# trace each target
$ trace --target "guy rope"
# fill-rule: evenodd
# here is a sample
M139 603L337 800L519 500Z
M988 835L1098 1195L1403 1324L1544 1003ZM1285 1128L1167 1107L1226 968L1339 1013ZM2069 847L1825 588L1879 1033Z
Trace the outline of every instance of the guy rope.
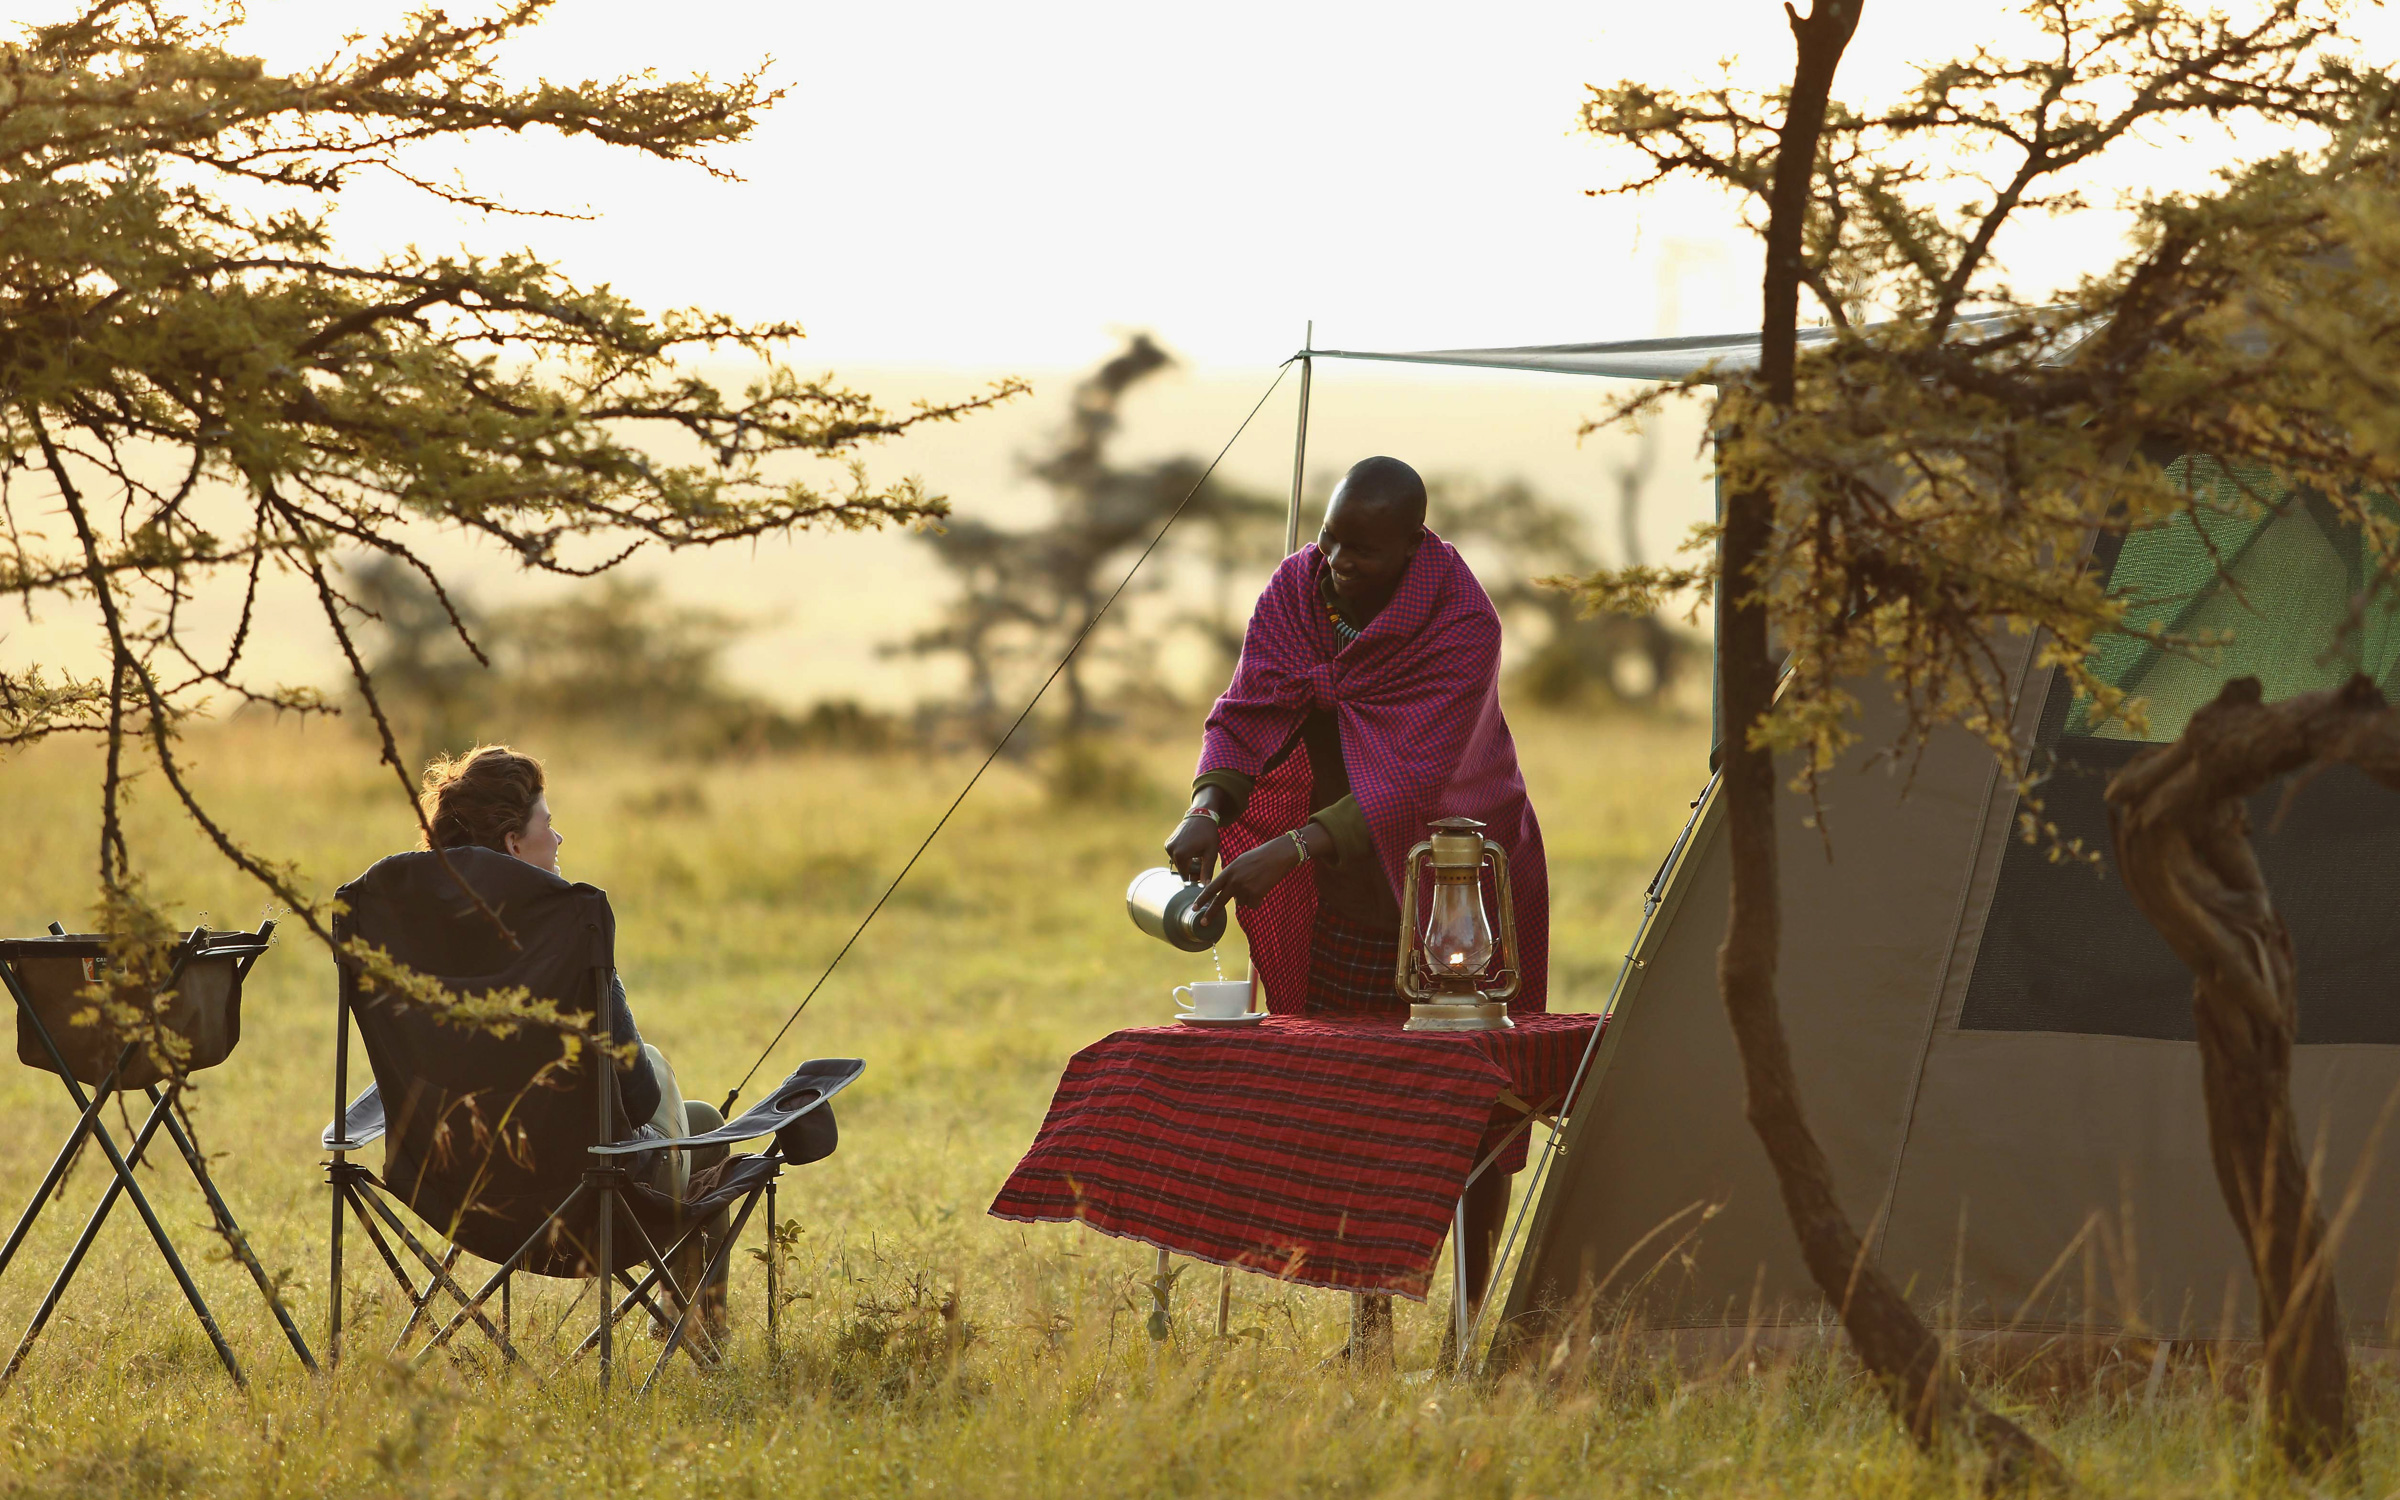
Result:
M1114 590L1101 602L1014 719L926 835L719 1107L730 1118L736 1101L920 859L1032 712L1174 525L1279 386L1294 362L1303 364L1303 393L1308 379L1308 354L1305 350L1279 365L1276 377L1132 563ZM1299 475L1296 461L1292 512L1287 522L1287 551L1296 550Z

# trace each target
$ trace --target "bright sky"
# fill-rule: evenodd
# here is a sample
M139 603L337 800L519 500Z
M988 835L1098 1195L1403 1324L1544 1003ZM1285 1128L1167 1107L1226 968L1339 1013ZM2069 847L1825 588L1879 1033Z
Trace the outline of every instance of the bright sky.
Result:
M1203 364L1256 367L1295 347L1307 319L1330 346L1393 347L1595 339L1746 326L1754 315L1755 253L1718 199L1688 193L1637 201L1584 196L1611 176L1610 160L1572 129L1585 84L1624 76L1700 80L1728 57L1745 80L1770 85L1788 69L1790 44L1779 6L1766 0L1683 0L1679 4L1338 4L1237 0L1196 8L1084 3L837 5L770 0L560 0L550 20L511 56L529 75L594 76L641 66L725 76L767 57L791 92L750 143L721 157L748 180L732 185L589 145L535 139L476 144L471 173L516 202L598 212L597 222L458 225L397 190L345 220L362 239L530 243L649 302L703 302L751 316L799 318L826 361L1026 367L1078 366L1106 352L1114 329L1152 326ZM1893 4L1872 2L1843 79L1854 90L1890 87L1910 60L1934 60L1991 35L2005 8ZM296 61L397 4L253 0L249 36L276 62ZM1660 297L1662 256L1685 263L1666 301Z
M1313 318L1320 346L1387 349L1625 338L1754 326L1758 253L1725 200L1692 190L1592 199L1624 166L1573 130L1587 82L1701 83L1724 58L1744 83L1771 88L1789 73L1790 36L1775 0L1339 4L1226 0L1202 8L1086 3L832 5L805 0L558 0L548 20L509 54L516 77L595 78L637 69L727 76L772 58L771 77L791 90L749 143L719 155L738 183L586 143L535 137L490 140L418 170L462 169L478 189L522 206L592 212L591 222L465 217L396 184L362 181L337 225L355 247L534 248L586 283L609 283L647 305L701 305L810 330L797 359L889 396L952 395L997 372L1035 376L1038 400L876 456L878 473L918 472L970 514L1011 521L1040 512L1015 460L1057 424L1073 379L1138 327L1154 331L1196 367L1143 393L1129 411L1129 452L1212 452ZM896 702L935 686L877 653L906 624L860 602L925 609L944 585L908 539L854 536L645 564L687 598L741 601L778 625L743 648L741 675L788 698L847 693ZM1574 436L1605 387L1551 377L1325 368L1313 469L1381 449L1451 472L1527 476L1606 525L1616 441ZM2010 5L1869 3L1838 91L1857 100L1887 98L1913 70L2023 26ZM250 0L244 41L278 67L306 64L353 30L396 25L404 0ZM2027 291L2114 257L2116 226L2102 218L2029 234L2014 259ZM1680 437L1644 514L1653 558L1707 511L1706 476ZM1227 461L1236 476L1266 487L1289 473L1289 391ZM2120 183L2203 182L2223 142L2121 156L2110 169ZM64 620L0 639L8 655L63 650ZM487 593L521 588L500 559L461 556ZM321 643L293 637L292 674L321 677ZM57 14L64 0L19 1L17 15Z

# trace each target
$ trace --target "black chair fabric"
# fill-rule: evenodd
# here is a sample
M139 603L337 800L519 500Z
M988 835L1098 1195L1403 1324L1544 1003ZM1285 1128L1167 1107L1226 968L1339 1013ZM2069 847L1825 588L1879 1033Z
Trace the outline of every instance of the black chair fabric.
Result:
M388 1189L453 1242L485 1260L504 1261L571 1195L589 1161L598 1123L591 1048L567 1061L568 1041L553 1027L527 1023L508 1036L450 1021L430 1009L367 986L355 963L344 961L342 975L388 1118L383 1179ZM339 935L368 944L460 995L486 996L521 988L587 1028L614 971L614 919L605 894L496 851L462 847L444 853L416 852L387 857L340 890ZM534 1274L587 1275L593 1216L582 1213L553 1225L550 1239L522 1264ZM676 1229L681 1213L672 1196L636 1180L626 1198L655 1241ZM633 1236L618 1234L620 1264L643 1260ZM468 893L470 888L506 924L514 945ZM609 1134L618 1141L631 1133L620 1109Z

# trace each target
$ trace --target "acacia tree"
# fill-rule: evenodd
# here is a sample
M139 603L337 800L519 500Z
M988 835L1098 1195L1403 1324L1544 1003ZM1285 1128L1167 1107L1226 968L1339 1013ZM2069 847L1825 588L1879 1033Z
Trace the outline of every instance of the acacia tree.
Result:
M237 51L231 0L185 13L161 5L92 0L75 17L0 46L0 590L91 622L99 671L0 671L0 750L72 733L103 741L96 866L105 929L132 947L164 926L145 902L120 815L126 781L146 762L219 851L330 939L297 871L256 850L207 808L186 776L177 737L208 705L257 704L305 715L337 711L320 693L257 680L246 664L264 589L294 578L346 666L406 806L415 791L356 638L367 609L339 571L344 554L381 555L421 577L470 651L472 634L419 544L440 528L485 538L529 568L581 577L611 568L641 547L696 548L809 526L864 527L931 521L946 507L912 482L873 484L854 460L863 445L1006 398L1014 382L972 400L895 414L829 378L804 378L779 361L800 328L685 309L653 314L527 254L350 253L329 222L342 193L368 174L391 174L454 206L510 211L470 182L436 182L412 166L422 145L542 130L727 175L709 153L744 138L777 95L755 71L734 80L511 82L496 69L497 50L538 21L549 0L505 0L468 22L423 10L383 37L355 37L312 66L281 73ZM708 378L692 362L703 355L737 361L755 372L737 389ZM213 603L238 620L230 632L203 633L193 616ZM832 476L796 475L796 460L836 460Z
M999 693L1004 669L1021 660L1044 666L1090 628L1093 640L1066 657L1060 679L1066 697L1059 735L1072 745L1099 725L1104 711L1084 670L1094 660L1111 660L1131 686L1156 687L1157 635L1143 632L1130 609L1113 610L1095 626L1094 617L1120 583L1126 559L1156 538L1160 526L1179 512L1201 527L1195 550L1221 581L1252 552L1235 538L1262 534L1261 522L1282 513L1279 503L1210 476L1206 461L1186 454L1127 466L1115 461L1110 450L1120 434L1123 402L1141 384L1173 367L1176 358L1147 333L1139 333L1076 385L1072 411L1050 448L1026 461L1025 470L1052 491L1055 516L1046 526L1012 529L974 521L956 522L924 538L961 586L937 625L889 649L898 654L960 656L967 670L967 703L988 733L1007 724ZM1131 584L1134 597L1164 588L1172 574L1152 570ZM1170 624L1198 626L1205 637L1220 634L1207 620L1179 614Z
M1722 591L1719 648L1732 900L1719 980L1744 1068L1747 1112L1768 1154L1807 1266L1913 1437L1929 1447L1954 1432L1983 1445L1999 1474L2047 1463L2030 1437L1973 1401L1932 1334L1863 1248L1808 1124L1776 1002L1778 754L1797 766L1801 792L1855 742L1856 692L1879 681L1905 710L1895 752L1907 757L1940 724L1960 724L1993 746L2035 807L2005 639L2031 634L2097 714L2141 723L2143 707L2091 670L2094 638L2118 630L2189 649L2132 617L2088 558L2089 535L2159 523L2195 503L2156 455L2188 452L2259 464L2326 496L2361 533L2375 583L2391 580L2395 525L2364 498L2400 480L2400 349L2389 318L2400 237L2389 191L2393 129L2383 76L2346 59L2335 0L2273 0L2240 22L2166 3L2043 0L2028 9L2040 51L2019 59L1988 50L1923 70L1912 89L1880 111L1835 102L1831 86L1864 0L1822 0L1790 19L1798 53L1789 88L1766 95L1724 84L1688 94L1631 82L1593 91L1585 127L1639 156L1623 191L1692 176L1736 193L1765 245L1761 355L1755 370L1715 371L1620 404L1610 418L1632 417L1682 391L1709 394L1725 503L1712 561L1594 574L1586 594L1598 606L1647 611L1677 590ZM2208 1069L2260 1083L2248 1114L2210 1108L2228 1204L2253 1251L2266 1333L2265 1402L2282 1451L2305 1464L2344 1450L2352 1433L2322 1217L2305 1182L2258 1188L2289 1155L2288 1029L2278 1076L2273 1028L2212 1025L2210 1010L2254 989L2204 981L2194 992ZM2189 127L2273 140L2288 149L2200 184L2130 196L2128 246L2114 266L2062 288L2021 291L2000 257L2020 221L2088 208L2094 163L2108 153ZM1830 327L1802 355L1797 327L1804 295Z

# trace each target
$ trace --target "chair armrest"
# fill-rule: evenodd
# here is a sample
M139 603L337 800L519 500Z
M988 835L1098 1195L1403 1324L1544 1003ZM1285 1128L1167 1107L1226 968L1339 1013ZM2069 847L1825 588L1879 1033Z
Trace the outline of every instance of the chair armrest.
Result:
M385 1108L376 1084L370 1083L347 1107L342 1121L327 1126L321 1134L321 1144L324 1149L349 1151L359 1149L382 1137L388 1130Z
M606 1156L633 1155L664 1149L684 1149L717 1144L731 1145L775 1133L817 1110L864 1073L864 1062L858 1059L821 1059L804 1063L773 1089L765 1099L732 1121L705 1134L680 1138L621 1142L592 1148L592 1154Z

